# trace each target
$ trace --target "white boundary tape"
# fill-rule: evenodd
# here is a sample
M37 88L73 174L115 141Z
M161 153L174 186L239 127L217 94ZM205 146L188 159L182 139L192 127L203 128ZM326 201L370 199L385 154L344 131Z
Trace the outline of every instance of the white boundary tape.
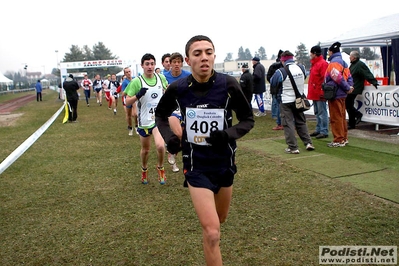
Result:
M63 111L65 105L65 101L64 103L58 111L44 124L35 132L27 139L16 149L0 164L0 174L1 174L13 163L40 137L49 127L55 120L59 114Z

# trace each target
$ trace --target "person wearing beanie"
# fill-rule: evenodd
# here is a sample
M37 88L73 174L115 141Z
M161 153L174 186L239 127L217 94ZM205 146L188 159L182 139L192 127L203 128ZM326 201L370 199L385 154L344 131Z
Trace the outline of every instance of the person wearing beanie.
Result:
M309 78L308 83L308 99L313 101L313 106L314 114L316 118L316 127L314 132L309 135L312 137L316 137L316 139L327 138L328 136L328 125L329 123L326 100L324 98L324 93L322 89L322 85L324 81L324 77L328 64L324 58L321 53L321 47L317 45L311 48L310 53L310 58L311 66Z
M328 99L328 105L330 117L330 128L333 135L333 142L328 143L328 147L344 147L349 143L348 138L348 131L346 119L346 114L345 101L348 94L352 93L353 89L353 79L347 64L342 58L340 51L341 44L339 42L335 42L328 48L329 62L324 79L326 85L337 88L335 99Z
M365 63L360 60L360 55L358 51L355 50L350 52L350 60L351 64L349 68L351 74L353 78L354 86L353 84L354 89L352 93L348 94L345 101L346 109L349 118L348 125L348 129L354 129L358 123L360 123L363 114L357 110L354 106L355 98L356 100L357 95L362 94L364 87L364 83L366 80L371 84L378 90L378 82L369 68Z
M296 97L294 87L288 74L288 70L292 75L296 86L301 96L304 92L304 87L306 76L305 66L295 63L293 54L287 50L281 54L281 59L282 67L275 72L271 78L270 83L271 87L276 87L281 86L281 89L278 93L278 99L281 99L280 106L281 117L286 143L288 146L285 150L286 153L293 154L299 154L298 143L296 136L297 133L306 148L306 150L311 151L315 149L312 143L312 140L309 134L304 112L297 109L295 103Z
M340 52L341 43L340 42L336 42L334 43L330 46L328 50L332 52L333 54L339 52Z
M76 122L77 116L77 109L79 97L77 90L78 91L80 87L78 83L73 79L73 75L71 74L70 73L63 83L63 90L64 88L66 94L66 98L70 107L69 110L68 122Z
M281 120L279 103L282 99L277 99L278 92L281 88L281 86L275 87L270 86L270 93L272 96L272 104L271 108L272 118L276 120L276 126L271 129L276 130L283 130L283 126L281 124ZM270 80L276 70L282 67L282 64L280 60L283 51L280 49L277 56L276 61L269 68L266 77L267 80L270 84Z
M258 112L253 115L257 116L266 116L266 111L264 105L263 93L266 92L266 73L265 68L260 62L260 58L255 56L252 60L253 68L253 75L252 73L253 81L253 93L257 103L258 108Z
M251 73L249 72L249 68L247 63L244 63L242 66L242 74L239 81L241 88L252 110L252 105L251 105L253 94L253 81Z
M35 86L36 91L37 101L40 101L38 100L42 101L42 85L40 81L41 80L37 80L37 82Z

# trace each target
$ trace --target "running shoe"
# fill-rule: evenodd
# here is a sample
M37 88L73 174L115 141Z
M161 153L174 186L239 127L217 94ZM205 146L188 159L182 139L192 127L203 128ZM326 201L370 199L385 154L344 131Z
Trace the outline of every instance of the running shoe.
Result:
M258 112L254 114L254 115L258 117L265 116L266 116L266 112L262 112L258 111Z
M176 163L172 165L172 172L177 173L175 172L179 172L179 168L177 167Z
M306 150L310 151L315 150L315 147L311 144L313 143L308 143L306 146Z
M113 110L114 114L115 116L117 112L117 110L116 109Z
M300 153L298 149L294 149L286 148L285 151L286 153L291 154L299 154Z
M148 184L148 177L147 175L148 169L145 169L145 171L142 167L142 175L141 180L142 184Z
M130 136L134 135L133 134L133 130L131 129L129 129L128 134Z
M164 167L157 167L158 175L158 180L161 185L164 185L166 183L166 179Z
M320 133L316 131L315 131L309 135L312 137L315 137L319 135Z
M175 156L174 154L168 153L168 162L170 165L174 165L176 163Z
M326 145L329 147L343 147L345 146L345 142L340 143L338 142L331 142Z
M343 142L345 146L349 144L349 140L347 139L345 139L344 142Z

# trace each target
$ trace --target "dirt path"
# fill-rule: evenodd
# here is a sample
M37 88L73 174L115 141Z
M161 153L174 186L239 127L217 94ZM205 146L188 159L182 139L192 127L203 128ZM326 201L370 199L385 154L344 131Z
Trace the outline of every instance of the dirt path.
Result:
M27 103L32 101L36 99L36 95L26 95L24 96L10 100L7 101L1 104L0 105L0 115L7 114L9 114Z
M34 95L27 95L7 101L1 104L0 105L0 127L6 126L10 126L15 122L17 118L24 114L22 113L11 113L13 112L19 108L23 106L29 102L36 100L36 95L32 94Z

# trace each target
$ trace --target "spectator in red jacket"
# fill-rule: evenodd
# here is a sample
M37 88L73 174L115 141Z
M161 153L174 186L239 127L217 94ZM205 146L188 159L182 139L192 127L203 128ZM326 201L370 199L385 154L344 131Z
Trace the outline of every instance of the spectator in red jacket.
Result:
M323 98L324 94L322 89L322 85L324 81L325 74L328 64L321 53L321 47L317 45L312 47L310 51L311 65L310 73L308 83L308 93L307 98L313 101L313 108L316 119L316 128L314 132L309 135L312 137L316 137L317 139L326 138L328 137L328 127L329 121L328 117L326 100Z

